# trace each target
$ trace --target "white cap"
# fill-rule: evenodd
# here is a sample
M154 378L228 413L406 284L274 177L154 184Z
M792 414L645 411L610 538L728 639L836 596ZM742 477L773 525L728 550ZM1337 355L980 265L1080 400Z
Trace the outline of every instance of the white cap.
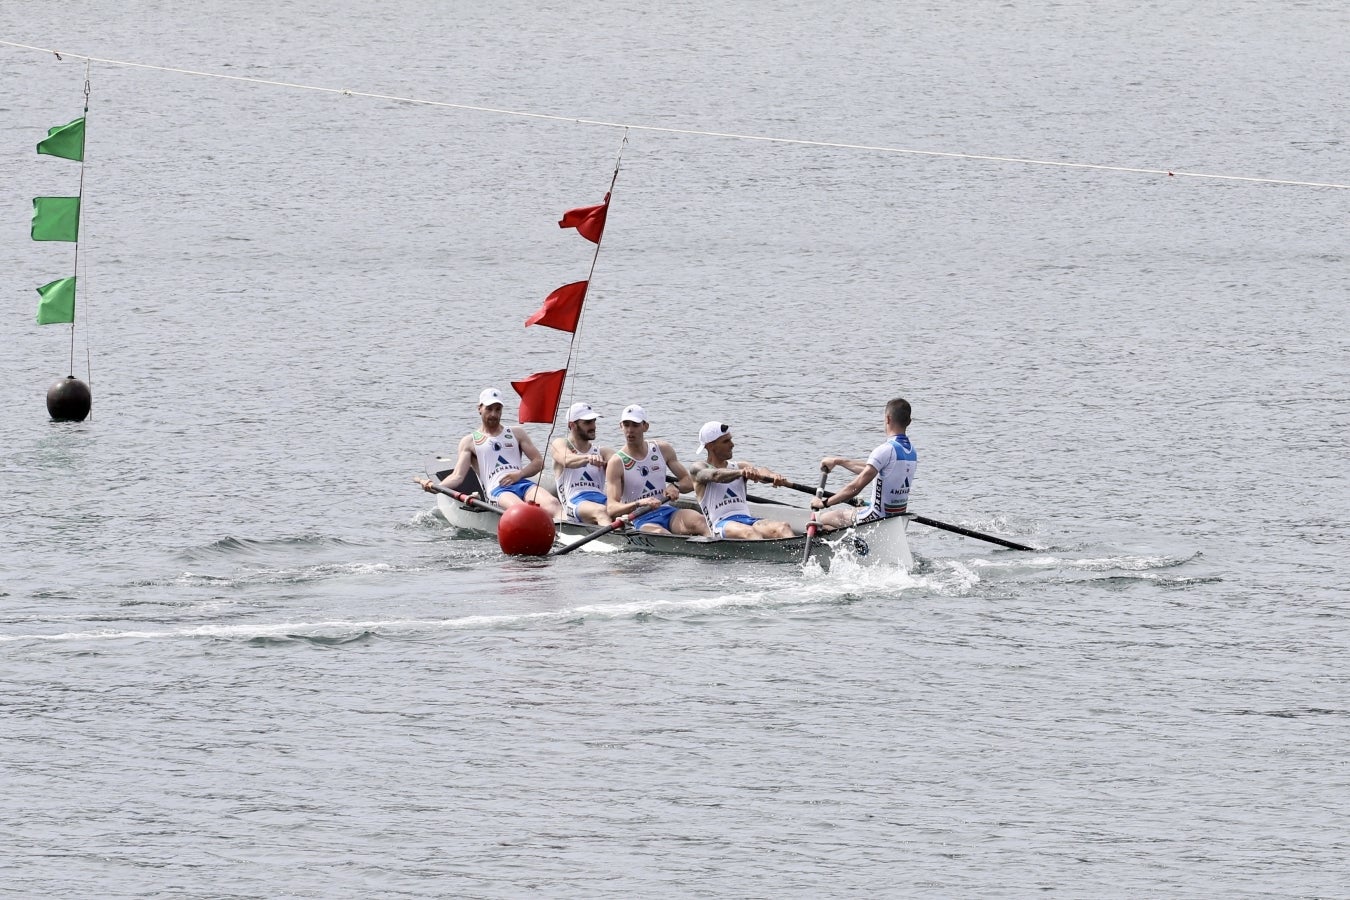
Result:
M703 450L708 444L720 438L729 431L730 426L717 421L709 421L702 426L699 432L699 451Z
M645 411L640 405L633 404L624 408L621 415L620 422L632 422L640 424L648 422Z
M490 406L494 404L504 404L502 395L500 391L496 389L489 388L483 390L479 396L479 405L486 406Z
M589 404L578 402L572 405L568 412L567 420L568 424L578 420L593 420L599 417L593 410Z

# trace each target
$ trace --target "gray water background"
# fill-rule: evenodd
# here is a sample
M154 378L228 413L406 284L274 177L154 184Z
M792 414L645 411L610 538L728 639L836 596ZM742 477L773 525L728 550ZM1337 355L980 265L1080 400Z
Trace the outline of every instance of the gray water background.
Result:
M555 226L563 209L598 202L610 182L621 130L93 64L77 375L89 346L96 411L83 425L48 423L41 394L67 368L68 328L32 326L36 286L70 272L70 247L28 240L31 196L75 193L78 165L32 153L46 129L80 114L84 62L0 46L0 185L9 224L0 243L0 739L0 895L313 897L326 896L1350 896L1346 562L1350 191L630 131L574 367L575 397L597 404L612 442L619 408L636 400L685 455L704 419L733 422L741 455L808 482L821 453L862 454L880 439L880 406L897 392L915 404L916 512L1036 544L1023 555L915 526L916 572L736 565L619 554L522 561L445 528L409 479L472 426L478 390L565 364L566 334L519 326L555 286L586 277L592 245ZM1350 15L1341 3L823 3L339 3L5 4L0 39L119 60L379 94L688 130L1274 179L1350 184Z

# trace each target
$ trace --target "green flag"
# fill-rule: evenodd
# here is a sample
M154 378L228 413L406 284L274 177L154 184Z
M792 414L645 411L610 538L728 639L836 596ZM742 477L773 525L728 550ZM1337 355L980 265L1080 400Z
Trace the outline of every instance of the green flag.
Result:
M76 277L72 276L51 282L36 289L41 298L37 314L37 325L58 323L73 323L76 289Z
M37 144L37 152L83 162L84 154L85 120L82 116L67 124L49 129L47 138Z
M34 208L31 233L33 240L76 242L78 238L80 199L76 197L38 197L33 200Z

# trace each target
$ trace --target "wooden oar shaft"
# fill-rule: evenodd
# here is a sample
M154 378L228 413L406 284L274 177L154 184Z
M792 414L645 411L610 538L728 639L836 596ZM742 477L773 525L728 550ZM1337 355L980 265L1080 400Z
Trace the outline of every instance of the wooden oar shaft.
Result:
M813 510L806 528L805 539L803 547L802 566L805 567L809 561L813 543L819 527L817 511ZM819 486L812 493L817 497L823 497L826 482L830 473L823 466Z
M441 485L433 483L433 489L438 492L451 497L468 506L490 512L500 512L499 508L489 503L472 496Z
M629 525L631 521L631 515L624 515L616 518L609 525L600 527L573 543L553 551L553 555L558 556L565 555L583 546L588 543Z
M1010 549L1025 551L1034 551L1035 548L991 535L917 515L911 517L918 523L950 532L1000 545Z
M1011 549L1034 552L1035 548L995 536L921 516L910 514L914 521L927 526L985 541ZM790 482L783 486L797 491L813 495L817 493L816 489L800 483ZM849 504L855 506L859 505L856 500L848 500Z

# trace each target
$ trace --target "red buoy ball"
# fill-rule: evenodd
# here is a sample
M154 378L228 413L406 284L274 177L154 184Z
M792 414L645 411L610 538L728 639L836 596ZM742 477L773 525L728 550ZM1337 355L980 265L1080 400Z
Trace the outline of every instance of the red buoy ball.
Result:
M91 392L87 383L71 375L52 384L46 395L46 404L51 418L55 421L67 421L80 422L86 418L91 408Z
M542 507L532 503L521 503L512 506L504 512L498 526L498 541L503 552L509 555L545 556L551 551L555 538L555 527L551 517Z

